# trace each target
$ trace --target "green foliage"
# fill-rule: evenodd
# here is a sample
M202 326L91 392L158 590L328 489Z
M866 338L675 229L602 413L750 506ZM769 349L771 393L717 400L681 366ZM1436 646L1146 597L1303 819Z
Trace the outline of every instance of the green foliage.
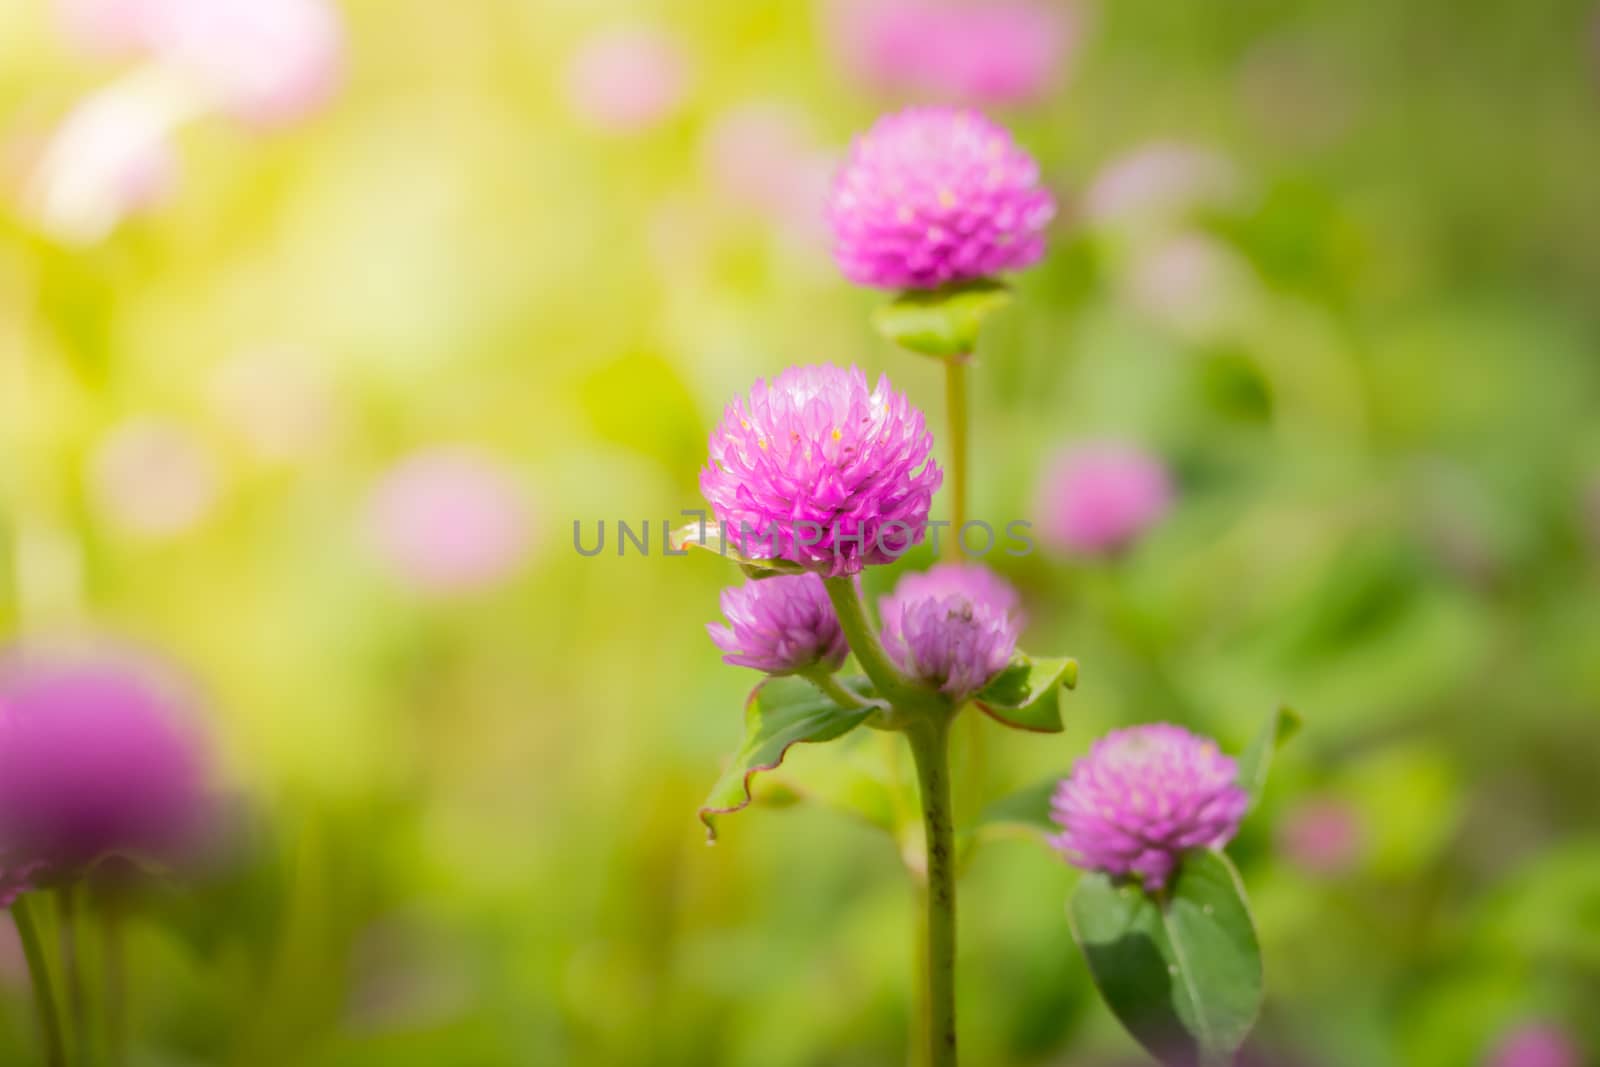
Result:
M980 279L931 290L908 290L874 312L873 325L882 336L901 347L920 354L945 359L963 359L974 353L982 325L988 316L1012 302L1012 291L1005 283L991 279Z
M1083 876L1068 908L1073 931L1100 992L1118 1019L1161 1062L1186 1067L1192 1063L1228 1065L1254 1025L1263 997L1262 962L1256 933L1239 875L1222 853L1201 850L1187 856L1172 883L1155 895L1131 883L1119 883L1098 872Z
M1269 717L1244 753L1238 758L1238 782L1251 794L1252 804L1258 802L1265 787L1273 759L1277 751L1298 733L1302 725L1302 720L1298 713L1286 706L1279 709Z
M978 707L1002 724L1021 730L1058 734L1063 728L1060 712L1060 690L1076 688L1078 673L1077 660L1068 658L1034 660L1019 651L1009 665L974 697Z

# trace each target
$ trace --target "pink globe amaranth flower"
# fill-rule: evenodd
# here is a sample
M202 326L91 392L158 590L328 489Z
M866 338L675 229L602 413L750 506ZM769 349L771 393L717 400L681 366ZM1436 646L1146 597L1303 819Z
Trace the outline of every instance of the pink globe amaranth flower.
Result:
M1520 1026L1504 1036L1492 1052L1486 1063L1486 1067L1582 1067L1584 1059L1575 1039L1562 1027L1548 1023L1531 1023Z
M612 133L638 133L672 118L687 98L691 64L679 40L664 31L644 26L603 31L583 42L574 53L565 72L566 97L575 114L589 125Z
M1071 552L1102 553L1123 547L1168 513L1175 493L1166 467L1158 458L1133 446L1108 441L1072 447L1059 453L1048 466L1040 483L1035 507L1042 540L1051 546Z
M136 417L112 429L93 454L89 472L90 496L105 521L125 533L152 540L174 538L197 527L212 513L219 497L221 477L212 453L187 426L151 417Z
M1305 801L1286 813L1280 822L1277 835L1279 848L1286 859L1310 873L1326 876L1336 875L1349 870L1357 860L1362 844L1363 833L1359 816L1349 805L1334 799Z
M109 856L170 863L183 859L208 827L210 811L206 790L205 763L190 706L158 666L125 653L101 649L11 648L0 659L0 867L16 876L21 887L73 878Z
M1072 865L1120 877L1139 876L1149 890L1158 890L1165 885L1187 850L1222 847L1233 837L1250 801L1238 784L1236 762L1222 754L1215 743L1174 725L1154 724L1114 731L1095 743L1088 754L1058 786L1052 800L1052 818L1063 830L1051 842Z
M848 647L839 622L821 579L814 574L780 576L748 581L744 586L726 588L719 601L728 625L707 624L707 631L729 665L750 667L771 674L789 674L815 667L836 671L848 654Z
M964 3L945 0L838 0L829 11L831 36L846 66L857 79L881 91L909 93L935 99L984 106L1001 106L1031 103L1045 96L1060 82L1067 59L1081 28L1078 7L1027 0Z
M398 578L418 591L439 596L487 589L508 579L523 563L530 547L532 525L525 494L515 478L491 456L466 447L435 447L417 452L399 462L380 479L368 498L365 519L367 538L387 568Z
M1052 194L1040 186L1037 162L1001 127L975 111L949 108L912 108L883 118L853 143L848 159L836 178L827 207L837 263L847 278L859 284L887 288L932 288L1028 267L1039 260L1045 251L1045 232L1056 211Z
M326 0L160 0L146 30L144 45L158 60L182 72L219 107L243 121L262 127L278 127L303 119L324 105L339 87L344 73L345 31L336 9Z
M1020 628L1019 597L1014 588L983 565L970 563L937 564L925 572L904 574L892 594L880 600L884 649L893 661L912 676L935 685L959 703L980 690L1009 663L1015 649Z
M710 440L710 457L700 476L700 487L732 544L749 558L783 560L829 576L859 573L865 565L891 562L922 540L933 494L942 481L942 471L931 457L932 439L922 414L882 376L871 389L862 371L826 364L788 369L769 382L758 379L747 396L731 402Z

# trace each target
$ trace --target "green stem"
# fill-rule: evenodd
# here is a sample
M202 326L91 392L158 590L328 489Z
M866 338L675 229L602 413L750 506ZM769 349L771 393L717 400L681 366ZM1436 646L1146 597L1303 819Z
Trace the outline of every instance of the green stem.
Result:
M967 366L965 357L945 359L946 373L946 398L950 462L949 466L952 534L949 555L959 560L964 554L960 533L967 520L968 455L968 425Z
M59 947L67 1000L67 1014L74 1057L80 1063L89 1060L89 1029L87 1003L77 929L78 917L74 887L69 884L56 890Z
M107 897L104 910L102 932L105 967L104 980L104 1017L107 1048L107 1061L114 1067L122 1067L127 1058L126 961L123 908L121 899L113 894Z
M946 706L937 691L919 683L903 674L887 656L870 621L853 576L824 578L824 583L852 653L881 696L896 709L904 712L941 710Z
M821 669L800 672L810 682L824 695L842 707L856 709L872 706L881 706L880 702L863 697L851 690L837 679L836 675Z
M48 967L29 899L25 896L14 901L10 909L23 951L30 977L47 1067L65 1067L66 1061L60 1023Z
M955 1067L957 1060L955 993L956 925L956 878L948 758L949 716L934 715L921 718L906 730L917 769L926 836L926 980L928 1064L932 1067Z

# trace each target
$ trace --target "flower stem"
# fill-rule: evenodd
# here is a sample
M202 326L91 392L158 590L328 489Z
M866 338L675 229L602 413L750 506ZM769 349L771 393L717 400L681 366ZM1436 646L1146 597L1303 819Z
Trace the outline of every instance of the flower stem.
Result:
M102 934L105 965L104 972L104 1017L107 1047L107 1062L113 1067L123 1067L127 1059L127 985L125 931L125 921L122 900L113 894L106 899L102 921Z
M78 912L75 886L68 884L56 891L59 947L63 976L66 988L68 1025L75 1059L81 1063L89 1058L89 1041L90 1031L87 1002L78 934Z
M49 971L29 898L24 896L14 901L10 909L23 951L30 977L47 1067L65 1067L66 1061L62 1033Z
M957 1060L955 993L956 925L956 878L948 758L949 716L925 716L906 729L917 770L924 818L926 843L926 957L926 1038L929 1067L955 1067Z
M842 684L834 674L822 669L801 672L803 676L823 694L840 706L846 708L857 709L880 705L880 703L861 696Z
M936 691L917 682L903 674L888 657L870 621L853 576L825 577L824 583L850 648L861 667L877 689L878 694L898 710L909 712L942 709L945 703Z
M961 558L964 554L961 531L967 520L968 454L968 422L967 365L964 357L945 359L946 373L946 398L950 461L951 536L949 553L952 558Z

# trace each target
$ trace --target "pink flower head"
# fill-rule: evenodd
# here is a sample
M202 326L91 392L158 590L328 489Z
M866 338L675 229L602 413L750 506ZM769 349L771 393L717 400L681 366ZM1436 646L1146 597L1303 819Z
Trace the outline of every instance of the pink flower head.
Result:
M74 46L87 53L98 55L120 55L137 51L146 40L154 14L164 0L55 0L56 21L62 32Z
M944 563L921 573L908 573L899 580L893 593L880 601L885 652L905 671L936 686L958 703L977 692L1008 664L1015 650L1020 625L1019 596L1011 586L981 564Z
M220 474L212 454L188 426L154 418L142 417L129 420L109 432L92 456L88 483L92 499L105 522L130 535L155 540L177 537L199 526L213 511L220 493Z
M922 414L882 376L872 389L860 369L825 364L788 369L769 382L758 379L747 397L732 401L710 440L710 456L699 483L728 539L748 558L787 560L808 570L834 576L857 573L866 565L890 562L922 540L933 494L942 481L942 472L931 457L932 439Z
M1157 141L1140 146L1105 165L1084 193L1082 212L1087 221L1101 225L1144 225L1169 221L1199 208L1226 203L1239 195L1242 182L1232 162L1209 147L1179 142Z
M810 573L751 580L741 587L725 588L719 602L729 625L707 624L708 632L729 665L750 667L774 675L788 674L818 666L830 671L837 670L848 653L848 646L830 600L819 576Z
M125 654L84 650L13 648L0 660L0 864L15 889L40 881L73 878L109 855L169 861L180 859L207 826L204 763L187 704L156 666Z
M1313 874L1334 875L1347 871L1356 861L1362 842L1362 828L1356 812L1348 805L1332 799L1306 801L1286 813L1279 826L1278 839L1280 850L1293 863Z
M1167 469L1159 459L1132 446L1107 442L1080 446L1061 452L1048 467L1039 486L1036 508L1043 540L1062 550L1087 553L1109 552L1127 544L1164 516L1171 506L1174 491Z
M885 288L932 288L1028 267L1039 260L1045 251L1045 232L1056 210L1051 193L1039 185L1039 165L1003 128L974 111L949 108L912 108L883 118L853 143L849 157L836 178L827 210L835 238L835 259L846 277L859 284Z
M1120 877L1137 875L1150 890L1162 889L1186 852L1193 849L1221 847L1232 839L1249 804L1248 794L1238 786L1236 762L1220 753L1215 743L1174 725L1155 724L1114 731L1092 745L1089 755L1075 763L1071 776L1059 783L1052 801L1052 818L1063 830L1051 843L1075 866Z
M981 3L953 3L948 0L840 0L831 9L833 36L847 66L858 79L882 91L910 93L934 99L984 106L1004 106L1033 102L1047 95L1058 83L1079 27L1075 9L1034 0L999 0Z
M335 8L326 0L161 0L147 31L147 47L160 59L183 72L221 107L243 120L259 126L281 126L299 120L314 112L332 96L343 76L344 30Z
M655 28L639 27L605 31L583 42L572 57L565 75L566 96L575 113L591 126L613 133L637 133L658 125L677 112L687 96L691 65L680 43L672 36Z
M508 579L525 559L531 537L531 522L525 497L515 478L492 457L466 448L438 447L416 452L398 463L380 479L367 501L366 526L370 543L395 576L423 593L445 595L485 589Z
M1506 1035L1496 1047L1487 1063L1487 1067L1581 1067L1584 1061L1581 1051L1570 1034L1564 1028L1548 1023L1534 1023L1520 1026Z

